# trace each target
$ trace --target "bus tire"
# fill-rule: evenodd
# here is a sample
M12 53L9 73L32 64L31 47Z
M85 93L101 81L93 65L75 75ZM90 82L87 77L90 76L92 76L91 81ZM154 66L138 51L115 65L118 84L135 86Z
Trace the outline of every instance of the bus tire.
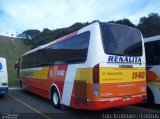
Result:
M22 89L22 80L18 81L20 82L20 86Z
M147 90L147 98L146 105L149 106L153 106L154 104L154 97L152 92L148 87Z
M24 91L25 89L24 82L21 80L21 87Z
M4 94L0 94L0 98L4 98Z
M54 107L58 109L62 108L61 107L59 94L56 88L53 88L51 92L51 102Z

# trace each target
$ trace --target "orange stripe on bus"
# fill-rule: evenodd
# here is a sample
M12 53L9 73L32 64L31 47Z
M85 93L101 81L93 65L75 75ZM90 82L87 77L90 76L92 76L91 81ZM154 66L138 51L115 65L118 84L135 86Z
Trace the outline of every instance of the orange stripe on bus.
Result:
M146 82L142 81L138 81L136 82L126 82L114 83L110 83L100 84L100 97L115 97L128 96L138 94L147 92L146 91Z

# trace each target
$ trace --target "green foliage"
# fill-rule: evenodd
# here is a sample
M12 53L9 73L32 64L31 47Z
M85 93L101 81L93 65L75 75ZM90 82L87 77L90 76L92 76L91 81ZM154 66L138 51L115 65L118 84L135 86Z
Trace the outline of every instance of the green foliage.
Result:
M28 40L30 36L32 40L34 38L41 33L39 30L27 30L22 33L25 37L26 35L26 37Z
M30 42L30 43L33 47L31 48L34 48L47 43L55 40L66 35L78 30L89 24L90 23L76 23L71 26L66 28L57 29L53 30L46 29L48 28L43 29L43 31L39 34L36 35Z
M119 24L124 25L135 28L137 26L135 25L128 19L124 19L122 20L114 21L110 21L110 23L115 23Z
M0 36L0 55L1 57L5 57L7 61L7 65L9 80L9 84L10 86L15 85L17 81L16 78L16 69L15 71L14 66L19 56L22 55L22 54L30 49L30 46L26 46L23 41L23 40L11 38L9 37Z
M148 37L158 35L160 34L160 16L159 15L155 13L152 13L147 16L149 17L144 17L140 18L140 22L137 27L142 33L144 37Z

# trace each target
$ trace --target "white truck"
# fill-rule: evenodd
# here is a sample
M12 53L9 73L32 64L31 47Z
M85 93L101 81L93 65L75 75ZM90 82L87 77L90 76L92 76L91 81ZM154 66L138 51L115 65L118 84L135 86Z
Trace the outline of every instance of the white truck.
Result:
M6 59L1 57L0 58L0 95L3 95L8 93L8 74L7 70Z

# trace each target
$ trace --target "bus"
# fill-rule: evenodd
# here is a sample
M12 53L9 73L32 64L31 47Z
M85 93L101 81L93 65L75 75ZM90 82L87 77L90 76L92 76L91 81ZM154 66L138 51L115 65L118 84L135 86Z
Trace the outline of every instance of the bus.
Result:
M0 58L0 95L3 96L8 93L8 76L6 63L6 59L1 57Z
M149 105L153 105L154 103L156 104L160 104L160 35L156 36L155 36L147 38L144 39L145 44L146 56L146 60L147 74L146 72L147 88L148 99L147 104Z
M144 44L142 36L140 31L136 29L121 25L110 23L99 22L95 22L79 30L72 33L47 44L38 47L24 54L19 58L17 65L19 73L19 78L22 82L22 87L30 92L34 93L51 100L54 107L59 108L62 106L65 106L77 109L99 110L121 106L135 104L145 101L146 97L146 82L145 59Z

